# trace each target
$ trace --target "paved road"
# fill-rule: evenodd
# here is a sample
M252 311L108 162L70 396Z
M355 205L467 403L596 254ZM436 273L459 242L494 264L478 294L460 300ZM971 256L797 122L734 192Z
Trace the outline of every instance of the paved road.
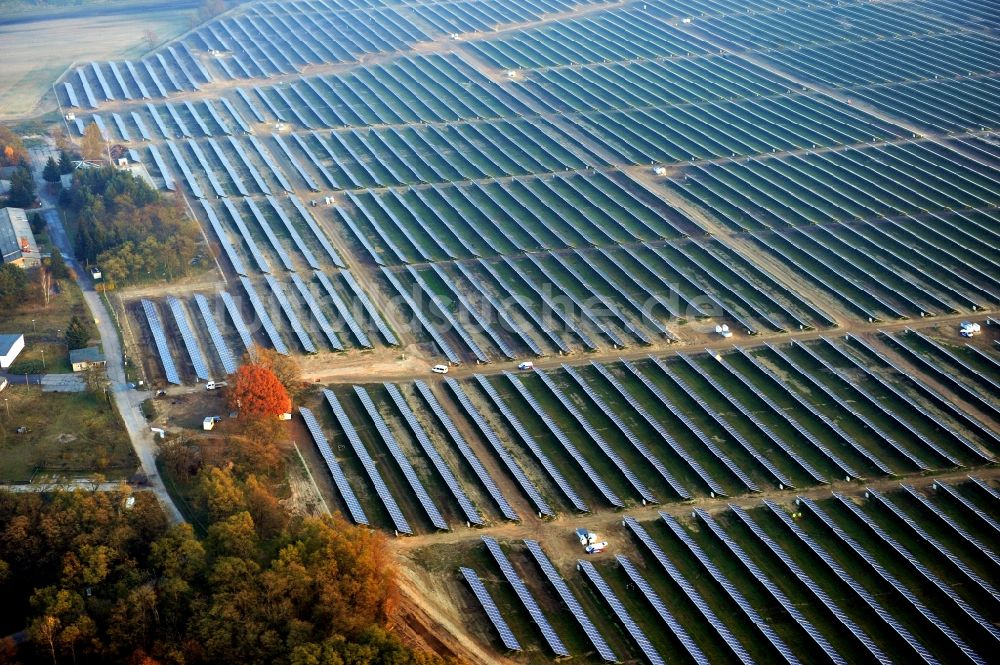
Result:
M74 480L61 482L41 482L25 484L1 484L0 490L19 493L41 492L45 493L57 490L96 492L109 492L124 491L129 487L131 492L144 491L144 488L132 486L121 482L106 482L98 483L88 480Z
M72 248L55 205L55 199L40 187L40 196L45 206L39 211L46 221L52 243L61 251L66 262L74 271L88 307L97 324L107 364L107 372L113 397L152 491L156 494L170 522L179 523L183 521L183 517L172 500L157 470L155 462L156 446L152 432L141 411L141 403L152 394L131 389L126 380L122 346L111 315L94 286L89 274L73 257ZM31 150L37 182L41 183L40 170L48 156L48 152L40 149Z

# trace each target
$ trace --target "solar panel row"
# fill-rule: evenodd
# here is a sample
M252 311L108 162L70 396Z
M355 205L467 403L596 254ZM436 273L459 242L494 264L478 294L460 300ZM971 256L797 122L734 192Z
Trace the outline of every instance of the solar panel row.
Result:
M179 385L182 383L180 379L170 352L165 333L158 312L154 303L146 299L142 299L141 303L152 333L155 345L160 358L166 380L170 383Z
M386 423L383 419L367 391L362 386L354 386L354 391L365 410L375 426L378 433L402 472L414 494L424 509L432 524L437 528L443 530L449 530L449 526L442 516L439 509L420 480L411 464Z
M525 545L536 561L546 577L556 590L563 602L580 625L584 632L599 654L606 662L617 662L618 658L585 611L569 587L546 555L537 541L531 540L523 540Z
M460 571L493 625L496 629L505 647L510 650L520 651L521 647L519 643L477 574L473 569L461 566Z
M599 594L610 607L651 665L665 665L665 661L627 610L618 597L589 560L578 560L577 566L596 588Z
M515 570L495 539L488 536L482 536L482 539L490 553L500 568L504 576L513 588L516 594L541 632L544 639L556 656L569 656L570 653L542 611L534 597L520 578Z
M238 368L235 359L216 322L207 299L202 294L195 294L194 299L214 347L224 370L227 375L235 373Z
M300 413L338 489L347 506L352 519L356 524L369 525L368 519L363 510L331 448L314 414L307 407L299 407Z
M473 404L459 383L453 379L448 378L445 382L452 392L465 412L472 420L526 494L535 506L540 515L552 517L556 514L542 496L535 484L529 479L524 470L507 449L494 430L479 411ZM516 513L512 519L517 519Z
M190 323L187 313L182 303L176 297L170 296L167 300L167 304L170 309L195 372L197 379L208 381L210 377L206 361Z
M576 447L570 438L547 412L543 408L534 396L523 384L520 379L509 372L505 372L504 375L522 398L539 417L556 440L563 448L568 456L579 466L589 480L594 484L605 499L614 507L624 507L624 503L611 488Z
M459 431L430 388L425 382L418 380L414 384L416 389L435 415L457 448L500 509L505 518L515 521L519 520L518 516L468 443Z
M360 438L338 399L332 391L324 389L323 393L341 428L344 432L355 453L365 470L390 516L397 533L412 535L412 531L406 519L385 483L374 462Z

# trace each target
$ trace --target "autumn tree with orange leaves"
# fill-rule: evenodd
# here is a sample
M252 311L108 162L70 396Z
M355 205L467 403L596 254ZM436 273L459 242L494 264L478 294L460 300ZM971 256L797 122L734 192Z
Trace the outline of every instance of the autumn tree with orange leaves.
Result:
M275 373L265 366L254 364L243 364L233 376L228 394L228 403L231 409L238 411L241 418L260 418L276 416L291 411L291 400L287 391Z

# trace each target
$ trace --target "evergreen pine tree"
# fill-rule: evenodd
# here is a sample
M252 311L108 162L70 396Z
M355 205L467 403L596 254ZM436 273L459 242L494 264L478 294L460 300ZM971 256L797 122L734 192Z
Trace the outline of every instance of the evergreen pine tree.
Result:
M43 177L46 182L53 183L60 182L61 174L57 163L54 158L50 156L43 170Z

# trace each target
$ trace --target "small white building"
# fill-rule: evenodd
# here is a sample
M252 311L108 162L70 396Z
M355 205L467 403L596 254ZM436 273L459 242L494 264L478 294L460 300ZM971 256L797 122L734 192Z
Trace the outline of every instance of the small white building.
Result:
M15 333L13 334L0 334L0 369L6 369L10 367L19 354L24 348L24 338L23 334Z

